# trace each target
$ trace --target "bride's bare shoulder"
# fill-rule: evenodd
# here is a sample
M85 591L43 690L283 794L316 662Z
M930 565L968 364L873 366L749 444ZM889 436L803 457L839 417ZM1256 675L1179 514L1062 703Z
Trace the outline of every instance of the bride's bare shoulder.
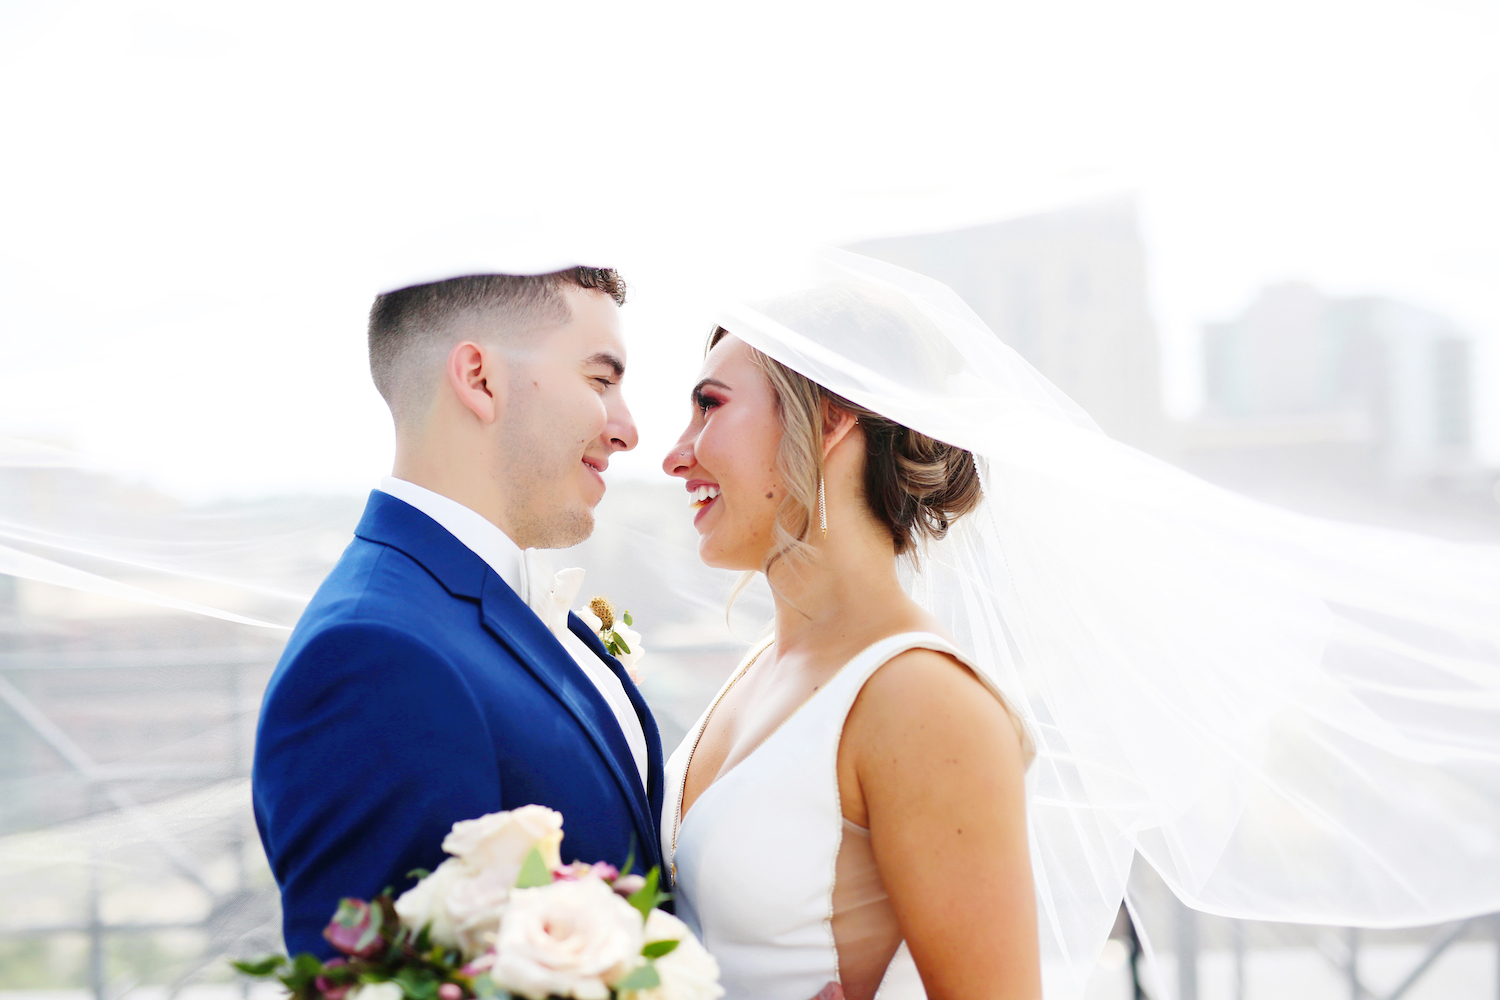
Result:
M916 647L892 657L866 681L846 721L845 741L864 742L861 737L868 737L871 744L888 750L910 742L924 756L965 745L972 749L991 748L1023 765L1021 740L1007 709L964 663L944 652Z
M1023 794L1026 757L1020 736L1005 707L965 665L947 653L923 648L908 650L890 659L867 680L845 721L838 757L840 796L844 817L857 825L869 827L878 810L889 823L892 817L955 814L983 801L1009 815L1024 815ZM975 796L975 788L985 789L985 795Z

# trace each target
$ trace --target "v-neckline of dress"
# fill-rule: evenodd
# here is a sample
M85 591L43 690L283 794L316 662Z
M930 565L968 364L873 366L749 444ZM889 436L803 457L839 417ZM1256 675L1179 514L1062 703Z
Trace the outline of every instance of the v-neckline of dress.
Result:
M875 647L900 637L911 635L930 635L941 641L942 637L927 631L915 630L893 634L872 642L845 661L826 683L816 690L801 703L753 748L730 768L717 776L696 796L692 809L684 810L683 804L688 774L700 742L714 713L725 696L774 643L774 636L753 653L721 690L705 713L694 735L692 747L685 762L677 796L675 821L671 848L674 854L688 813L696 814L701 803L713 789L723 783L763 750L767 744L821 695L834 686L834 682L846 669Z

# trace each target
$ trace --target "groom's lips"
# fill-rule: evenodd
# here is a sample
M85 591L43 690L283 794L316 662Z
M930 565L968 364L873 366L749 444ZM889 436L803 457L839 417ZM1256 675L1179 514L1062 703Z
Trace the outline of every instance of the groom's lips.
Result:
M588 469L598 481L601 489L605 487L605 485L602 474L608 466L608 459L591 457L586 455L581 459L581 463Z

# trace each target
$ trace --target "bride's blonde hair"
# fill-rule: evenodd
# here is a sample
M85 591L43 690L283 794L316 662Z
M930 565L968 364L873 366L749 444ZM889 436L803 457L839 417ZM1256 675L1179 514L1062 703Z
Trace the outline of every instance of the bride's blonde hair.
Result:
M761 570L767 571L782 557L806 558L812 551L806 540L817 519L818 484L823 474L824 403L857 418L866 441L862 497L871 516L889 531L897 555L913 555L920 541L942 539L954 521L976 508L983 494L972 453L913 430L838 395L747 344L753 360L773 388L782 435L775 461L785 489L774 527L776 543ZM710 351L729 331L717 326L710 335L707 347Z

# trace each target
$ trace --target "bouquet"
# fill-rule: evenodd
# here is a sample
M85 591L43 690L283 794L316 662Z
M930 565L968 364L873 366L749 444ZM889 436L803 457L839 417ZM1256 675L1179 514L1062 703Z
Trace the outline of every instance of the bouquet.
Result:
M413 872L419 883L395 899L389 890L372 900L343 899L323 935L342 956L323 962L310 954L233 963L240 971L256 978L278 978L296 1000L545 1000L715 1000L723 995L716 962L681 921L657 907L665 898L656 868L645 876L621 872L606 863L561 865L562 814L535 804L456 823L441 846L450 856L434 872Z

